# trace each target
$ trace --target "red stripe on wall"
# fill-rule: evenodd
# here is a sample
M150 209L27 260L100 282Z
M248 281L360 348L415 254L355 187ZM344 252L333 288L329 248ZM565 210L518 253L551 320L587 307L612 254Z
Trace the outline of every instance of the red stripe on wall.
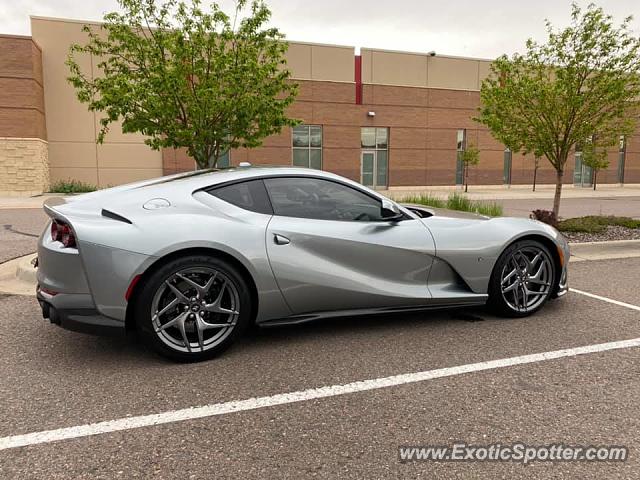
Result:
M356 89L355 96L355 103L361 106L362 102L362 57L359 55L355 55L355 85Z

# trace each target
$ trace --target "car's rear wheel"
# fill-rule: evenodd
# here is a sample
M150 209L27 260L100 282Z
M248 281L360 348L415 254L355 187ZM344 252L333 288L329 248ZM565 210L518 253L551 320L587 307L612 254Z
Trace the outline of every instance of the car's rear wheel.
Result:
M167 263L153 273L143 286L135 304L136 322L141 336L147 345L163 355L181 361L196 361L208 359L228 348L243 332L251 318L251 297L245 280L233 265L220 259L198 255L179 258Z
M555 264L548 249L540 242L533 240L525 240L516 242L507 248L498 259L491 276L489 287L489 306L498 314L511 317L522 317L530 315L538 310L544 305L551 295L555 279Z

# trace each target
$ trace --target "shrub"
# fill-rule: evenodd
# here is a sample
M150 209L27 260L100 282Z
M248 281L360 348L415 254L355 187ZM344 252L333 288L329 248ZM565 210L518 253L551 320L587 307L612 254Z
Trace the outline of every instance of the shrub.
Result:
M423 194L413 195L406 197L401 200L401 203L410 203L417 204L434 207L435 208L445 208L447 202L441 198L427 193L428 194Z
M98 189L96 186L76 180L69 179L67 180L60 180L52 184L50 188L50 193L59 193L66 194L83 193L92 192Z
M554 212L552 211L541 209L537 209L531 212L530 218L534 219L552 226L558 228L558 220Z

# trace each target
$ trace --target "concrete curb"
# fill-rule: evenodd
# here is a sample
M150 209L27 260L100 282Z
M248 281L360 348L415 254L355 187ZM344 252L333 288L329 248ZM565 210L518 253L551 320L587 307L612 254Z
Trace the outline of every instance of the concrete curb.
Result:
M571 262L601 260L610 259L633 258L640 257L640 240L620 240L618 241L588 242L580 243L570 243L571 257Z
M36 252L28 255L14 259L4 263L0 264L0 293L18 295L27 295L34 296L37 280L37 271L30 262L36 257Z
M1 264L0 265L0 293L18 295L27 295L34 296L37 279L37 271L30 262L36 257L36 252ZM630 258L640 257L640 240L622 240L618 241L570 243L571 253L570 261L574 262Z

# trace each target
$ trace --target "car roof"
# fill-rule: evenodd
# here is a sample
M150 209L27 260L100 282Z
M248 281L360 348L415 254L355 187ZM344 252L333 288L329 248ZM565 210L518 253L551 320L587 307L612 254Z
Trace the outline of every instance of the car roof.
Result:
M246 180L254 178L294 176L315 177L340 182L367 193L371 196L380 199L386 198L377 192L347 178L328 172L300 167L252 166L250 167L237 167L222 169L199 170L131 183L80 195L76 197L65 198L64 205L54 206L53 202L48 202L48 207L57 209L61 211L67 209L67 204L74 204L74 210L83 209L88 210L113 206L119 203L126 203L147 201L153 198L166 198L173 202L180 198L191 196L194 192L223 184Z
M249 167L236 167L221 169L214 169L200 170L158 178L134 184L130 184L130 188L145 188L169 184L173 187L195 190L225 183L260 177L279 176L297 176L320 177L338 181L362 188L363 186L346 178L329 172L301 167L279 166L251 166Z

